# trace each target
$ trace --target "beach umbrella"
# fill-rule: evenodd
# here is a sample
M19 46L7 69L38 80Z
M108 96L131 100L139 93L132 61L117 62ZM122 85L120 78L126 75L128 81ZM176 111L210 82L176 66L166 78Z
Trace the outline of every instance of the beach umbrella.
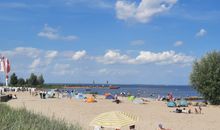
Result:
M136 117L136 116L129 113L118 111L111 111L113 112L109 112L103 113L94 118L90 123L90 126L101 126L105 128L112 128L116 129L115 128L119 129L125 126L129 126L133 125L138 121L138 117Z

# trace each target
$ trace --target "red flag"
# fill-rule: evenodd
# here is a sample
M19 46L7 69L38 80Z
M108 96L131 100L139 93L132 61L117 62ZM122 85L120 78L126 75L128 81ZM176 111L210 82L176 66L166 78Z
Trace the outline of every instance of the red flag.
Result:
M4 58L4 64L3 62L4 66L4 70L7 75L10 71L10 64L8 59L6 58Z

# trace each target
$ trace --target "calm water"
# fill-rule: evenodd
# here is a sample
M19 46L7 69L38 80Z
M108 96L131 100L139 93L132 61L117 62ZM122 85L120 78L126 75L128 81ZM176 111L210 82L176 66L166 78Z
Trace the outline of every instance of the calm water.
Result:
M91 92L98 92L98 94L110 93L113 94L118 94L121 92L130 93L133 95L143 97L148 97L157 98L159 94L161 96L165 96L170 92L172 92L175 98L176 97L182 97L195 96L199 96L199 95L192 87L188 86L170 86L152 85L115 85L121 87L118 89L100 88L91 88L91 91L85 91L87 90L83 88L77 89L74 90L82 93Z

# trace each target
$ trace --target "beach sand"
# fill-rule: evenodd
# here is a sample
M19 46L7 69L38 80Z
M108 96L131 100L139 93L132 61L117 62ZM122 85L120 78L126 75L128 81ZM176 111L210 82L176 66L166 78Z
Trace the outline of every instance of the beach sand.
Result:
M7 104L15 108L20 108L24 107L28 110L32 111L36 113L40 113L46 116L56 118L63 119L70 123L78 123L82 126L84 130L93 130L93 127L89 126L90 121L98 115L102 113L116 110L128 112L137 115L140 119L136 124L136 130L158 130L158 124L162 123L165 128L169 128L173 130L220 130L220 106L211 106L203 107L202 114L194 114L174 113L175 108L168 108L165 102L159 101L151 101L145 104L135 104L127 100L127 98L119 97L123 102L119 104L113 103L112 101L104 99L104 96L98 96L97 99L98 102L94 103L86 103L82 101L84 100L62 98L62 99L55 98L51 99L42 99L38 96L32 96L27 92L16 92L18 99L10 100ZM130 130L126 127L120 130Z

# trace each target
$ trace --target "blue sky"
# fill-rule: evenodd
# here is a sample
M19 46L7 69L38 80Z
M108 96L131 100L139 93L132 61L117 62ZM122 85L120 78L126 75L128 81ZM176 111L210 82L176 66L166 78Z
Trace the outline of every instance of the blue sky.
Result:
M220 29L219 23L220 19L220 9L218 0L149 0L45 0L39 0L35 1L25 0L1 0L0 5L0 46L1 44L0 53L10 59L12 71L16 73L19 77L28 77L32 72L44 75L46 82L51 83L61 82L64 83L90 83L94 80L98 83L105 83L107 79L112 83L120 83L127 84L131 83L138 84L189 84L189 76L192 68L192 64L194 60L199 58L211 50L219 50L220 37L219 39Z

